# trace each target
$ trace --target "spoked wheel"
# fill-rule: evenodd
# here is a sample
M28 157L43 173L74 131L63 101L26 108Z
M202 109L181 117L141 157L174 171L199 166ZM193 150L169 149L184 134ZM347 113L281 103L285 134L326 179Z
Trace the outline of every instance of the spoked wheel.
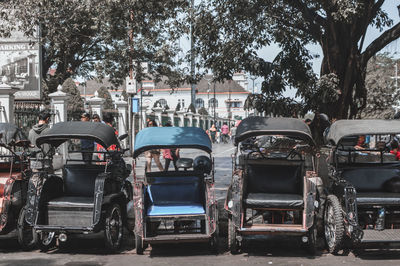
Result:
M209 243L210 249L210 251L216 254L218 254L219 242L219 229L218 214L216 214L215 219L216 223L215 227L216 226L215 232L211 235L211 238Z
M135 241L136 253L140 255L143 255L144 249L143 239L140 235L135 233Z
M316 251L317 237L317 231L316 224L314 224L309 230L307 234L308 240L308 241L306 244L306 248L307 252L311 255L315 255Z
M105 244L107 248L113 252L115 252L119 250L122 244L123 236L123 228L122 215L121 208L119 204L113 204L109 209L108 207L105 223Z
M233 254L238 254L239 250L239 242L237 241L237 237L236 228L233 221L232 222L232 217L229 217L228 224L228 247L232 255Z
M56 246L56 241L55 232L42 232L38 234L38 239L37 244L39 248L42 252L46 252L50 249Z
M23 250L30 250L34 248L36 244L37 240L37 235L33 227L28 224L25 219L26 207L22 207L20 212L19 214L17 226L18 242Z
M340 203L338 199L335 195L328 195L326 203L324 218L325 238L329 253L336 254L341 250L344 237L344 222Z

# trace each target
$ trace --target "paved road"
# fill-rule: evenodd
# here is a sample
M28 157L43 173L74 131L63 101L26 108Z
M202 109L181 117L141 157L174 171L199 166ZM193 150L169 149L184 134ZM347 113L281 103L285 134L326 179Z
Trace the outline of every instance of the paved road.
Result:
M360 250L345 256L333 256L322 251L315 256L308 256L306 252L299 247L299 239L295 238L280 239L282 238L253 239L247 243L247 247L241 255L230 255L226 250L226 240L222 239L220 246L220 251L218 255L214 255L209 252L207 246L203 244L157 245L147 249L143 256L135 255L133 235L126 235L124 247L121 254L108 254L104 252L102 241L102 233L92 236L82 236L78 238L69 238L69 243L62 249L56 249L46 253L42 253L36 250L31 252L21 252L14 237L0 237L0 265L66 265L70 266L85 265L93 266L104 265L188 265L192 264L199 265L307 265L400 265L400 250L385 250L381 251L371 250L364 251ZM233 145L214 145L217 197L222 198L225 194L226 189L230 182L231 170L231 155L233 151ZM140 159L138 167L142 167L144 161ZM319 245L323 245L322 240Z

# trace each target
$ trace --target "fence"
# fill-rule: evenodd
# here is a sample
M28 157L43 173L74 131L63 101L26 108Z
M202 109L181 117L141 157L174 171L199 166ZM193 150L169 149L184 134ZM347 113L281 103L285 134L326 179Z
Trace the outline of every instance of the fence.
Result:
M43 106L41 103L27 102L15 102L14 109L15 124L19 127L26 133L28 133L31 128L38 122L38 118L39 114L43 108Z

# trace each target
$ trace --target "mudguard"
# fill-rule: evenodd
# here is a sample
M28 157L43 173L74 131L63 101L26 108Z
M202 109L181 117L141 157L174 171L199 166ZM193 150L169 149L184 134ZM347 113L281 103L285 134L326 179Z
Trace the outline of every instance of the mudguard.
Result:
M134 230L136 234L144 238L144 227L145 229L144 220L144 184L141 182L135 182L134 185L134 190L133 199L134 203L135 219L135 226Z
M216 200L213 181L210 179L211 180L206 180L205 184L206 188L206 209L209 227L209 232L207 232L211 235L216 231L217 227L217 216L218 218L217 209L217 202Z
M241 176L242 176L242 170L236 170L232 178L232 182L228 190L227 197L225 203L225 208L232 216L232 221L234 222L235 226L239 228L241 224L241 196L243 188L243 184Z
M95 181L94 204L93 221L93 226L97 225L99 223L101 216L101 212L103 203L104 187L106 179L110 177L112 175L109 173L102 173L97 176L97 177Z
M43 171L41 172L34 172L31 177L28 184L28 196L26 206L27 206L25 219L28 224L32 226L36 224L38 216L38 211L40 199L40 197L44 183L48 177L48 173Z
M322 182L321 178L317 176L315 172L313 171L307 171L305 176L304 179L304 198L305 202L304 215L304 221L305 221L304 225L306 229L308 229L313 226L317 208L319 208L319 204L317 196L317 188Z

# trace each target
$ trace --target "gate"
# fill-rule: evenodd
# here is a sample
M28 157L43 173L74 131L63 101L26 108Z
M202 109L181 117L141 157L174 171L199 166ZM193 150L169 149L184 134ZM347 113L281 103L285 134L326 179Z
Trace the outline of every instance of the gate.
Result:
M20 128L21 128L27 135L29 131L38 121L38 117L40 112L43 107L42 103L36 102L15 102L14 107L14 118L16 126Z

